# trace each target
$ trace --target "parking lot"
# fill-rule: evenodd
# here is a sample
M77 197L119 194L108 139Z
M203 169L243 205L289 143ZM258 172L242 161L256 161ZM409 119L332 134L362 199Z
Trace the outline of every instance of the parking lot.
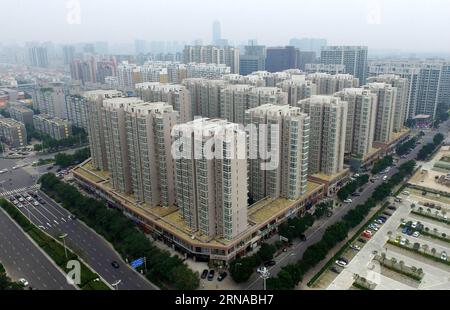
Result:
M390 199L391 210L387 208L385 216L388 220L376 230L370 229L373 233L361 236L360 240L367 240L366 244L358 241L357 245L362 247L352 259L342 267L335 265L336 275L327 289L348 289L352 288L356 278L361 277L375 284L373 289L380 290L405 289L450 289L450 266L447 255L450 251L450 224L445 222L445 214L450 211L450 205L442 202L443 200L435 201L433 209L430 203L433 194L428 193L424 196L407 188L397 197L401 199ZM429 217L422 216L421 212ZM438 205L441 210L436 210ZM436 218L431 220L430 216Z

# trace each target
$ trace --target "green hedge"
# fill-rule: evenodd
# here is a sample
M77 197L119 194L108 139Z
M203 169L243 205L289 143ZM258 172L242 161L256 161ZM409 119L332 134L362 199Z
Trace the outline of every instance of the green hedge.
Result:
M110 242L123 258L132 261L137 258L145 256L147 259L147 272L146 277L153 282L166 284L177 289L183 289L190 290L198 288L199 284L199 277L198 272L194 272L177 256L172 256L168 251L164 251L154 246L141 230L137 229L134 222L121 213L119 210L108 208L104 202L82 195L74 186L60 181L54 174L49 173L42 176L39 181L41 184L41 189L57 201L61 202L63 207L67 209Z

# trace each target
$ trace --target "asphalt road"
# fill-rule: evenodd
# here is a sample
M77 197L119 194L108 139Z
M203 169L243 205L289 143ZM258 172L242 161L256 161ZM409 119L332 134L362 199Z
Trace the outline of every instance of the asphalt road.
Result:
M15 282L21 278L25 278L33 289L52 290L74 290L75 287L67 283L66 277L41 251L28 237L6 214L3 210L0 210L0 260L4 266L8 274Z
M157 287L145 279L125 263L114 249L100 236L84 224L75 219L71 219L71 213L41 192L38 192L38 196L44 200L44 204L40 203L35 199L31 197L27 199L27 193L23 192L19 194L23 199L21 208L19 208L32 222L56 238L63 234L67 234L65 241L67 246L74 251L104 279L111 284L121 279L119 286L119 290L154 290L158 289ZM118 269L114 268L111 263L116 260L120 266Z
M344 215L350 210L363 203L371 196L376 187L380 185L383 181L381 176L373 183L369 182L359 197L352 197L353 202L350 204L345 204L334 212L332 216L324 223L313 231L307 234L307 240L294 245L287 253L285 253L276 259L277 263L275 266L268 268L271 275L273 276L277 275L281 268L290 263L294 263L302 258L303 254L308 247L320 241L326 229L330 226L341 220ZM391 168L387 175L389 177L398 172L397 167L408 160L415 159L422 146L432 141L434 135L440 131L446 137L449 133L450 119L449 121L442 123L438 129L425 131L425 136L421 138L422 143L417 145L413 151L411 151L407 158L399 160L396 166ZM250 290L259 290L263 289L263 281L258 274L254 273L242 288Z

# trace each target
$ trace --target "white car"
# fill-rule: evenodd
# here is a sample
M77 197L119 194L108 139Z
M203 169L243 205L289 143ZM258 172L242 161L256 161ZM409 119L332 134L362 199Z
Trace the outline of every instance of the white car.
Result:
M383 181L386 181L387 180L387 176L383 176Z
M407 196L411 194L410 193L409 191L403 191L402 194Z
M16 205L20 202L18 200L14 200L11 202L15 205Z
M411 225L411 228L415 229L417 226L417 222L413 222Z
M406 239L405 238L401 238L400 243L400 245L405 245L406 243Z
M36 201L34 201L33 204L35 206L39 206L39 203Z
M26 279L22 278L20 280L19 278L19 283L26 287L27 285L28 287L29 283Z
M27 196L29 197L26 197L27 201L32 201L32 197L31 196Z
M346 267L347 266L347 262L340 260L336 260L336 262L335 262L338 266L342 267Z
M346 199L345 198L344 203L352 203L352 199Z
M414 232L412 236L416 238L418 238L420 236L420 232L416 231L417 232Z
M12 169L15 170L19 168L18 166L13 166Z
M19 203L17 206L17 208L20 208L18 209L23 208L23 205Z
M361 247L355 244L353 244L349 247L354 250L359 251L361 250Z
M441 254L441 258L440 256L441 260L445 260L446 261L447 260L447 256L446 252L442 252Z
M258 273L265 273L267 270L267 268L263 266L264 267L258 267L256 271Z
M24 200L23 196L22 198L21 196L19 199L19 202L23 202Z

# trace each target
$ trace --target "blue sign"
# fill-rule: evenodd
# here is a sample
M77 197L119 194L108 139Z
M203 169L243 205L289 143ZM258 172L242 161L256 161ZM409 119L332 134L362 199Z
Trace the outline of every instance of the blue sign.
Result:
M132 268L136 268L143 265L144 263L144 258L141 258L137 259L130 264Z

